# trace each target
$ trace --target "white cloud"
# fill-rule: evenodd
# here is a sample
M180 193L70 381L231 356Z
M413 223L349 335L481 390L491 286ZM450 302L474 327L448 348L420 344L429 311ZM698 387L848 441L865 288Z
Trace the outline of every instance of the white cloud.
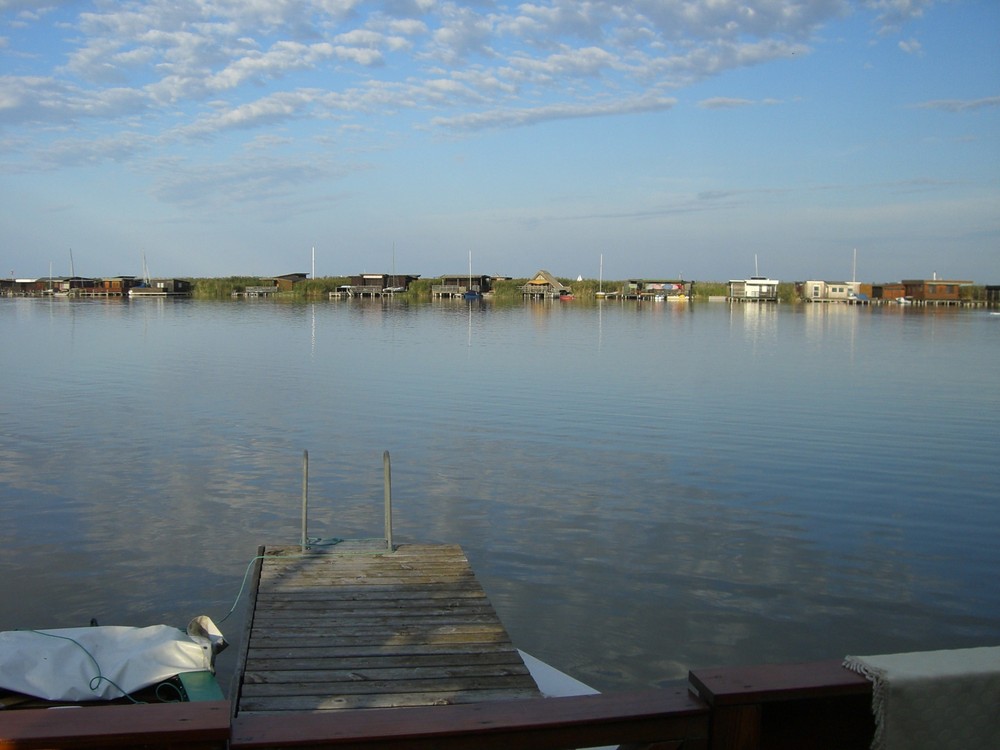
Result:
M896 32L905 24L923 17L925 11L931 8L937 0L861 0L861 5L876 13L876 21L879 26L880 33L891 33Z
M175 134L187 137L200 137L228 130L253 128L265 124L272 124L300 116L323 94L317 90L298 90L289 92L281 92L202 117L190 124L176 129Z
M459 131L470 131L501 127L519 127L546 121L619 115L629 113L662 111L672 108L676 103L676 99L650 96L623 101L615 101L587 104L576 104L564 103L526 108L497 109L489 111L450 117L442 117L432 120L433 125L443 129Z
M931 0L861 0L854 6L842 0L641 0L628 4L603 0L544 0L508 5L430 0L389 0L375 5L353 0L138 0L124 5L98 4L74 15L73 5L59 12L76 27L59 35L61 60L38 75L0 78L0 124L45 123L62 127L86 118L110 133L138 128L148 137L208 137L227 131L266 127L293 120L331 116L384 119L373 130L396 127L390 120L406 109L438 129L470 131L486 127L518 127L550 119L609 115L636 106L663 109L674 104L656 92L680 88L730 71L809 54L817 30L852 9L864 8L883 23L919 17ZM40 13L49 3L0 0L0 10ZM738 97L704 101L702 108L734 107ZM17 55L21 41L16 31L9 38L7 55ZM920 50L918 41L900 42L907 52ZM127 119L142 112L141 125Z
M142 92L127 88L111 88L95 91L86 90L52 77L32 76L0 76L0 123L6 124L29 123L67 126L82 118L117 118L142 112L147 107L148 99Z
M255 52L234 61L226 68L208 79L206 85L209 90L215 92L235 88L247 81L279 78L287 72L293 70L310 68L335 54L334 46L326 42L310 45L287 41L281 41L274 44L269 51L262 53Z

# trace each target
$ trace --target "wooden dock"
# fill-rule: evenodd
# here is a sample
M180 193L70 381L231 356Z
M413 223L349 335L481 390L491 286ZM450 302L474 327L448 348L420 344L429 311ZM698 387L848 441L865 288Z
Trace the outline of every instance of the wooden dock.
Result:
M302 551L300 547L261 548L233 697L233 715L475 703L539 697L538 689L458 545L401 545L387 553L385 540L346 541Z

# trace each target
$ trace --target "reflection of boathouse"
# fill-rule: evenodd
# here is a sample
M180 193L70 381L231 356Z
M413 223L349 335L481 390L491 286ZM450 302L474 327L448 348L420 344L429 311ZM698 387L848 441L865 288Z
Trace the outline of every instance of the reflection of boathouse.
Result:
M541 270L525 284L521 288L523 298L532 299L557 298L572 295L571 288L563 284L546 270Z

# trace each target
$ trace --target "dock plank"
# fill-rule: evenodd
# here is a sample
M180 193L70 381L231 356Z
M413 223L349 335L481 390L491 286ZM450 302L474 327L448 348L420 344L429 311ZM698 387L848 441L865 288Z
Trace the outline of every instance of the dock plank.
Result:
M259 563L239 672L240 678L233 713L272 713L460 704L539 697L538 689L458 545L401 545L391 552L370 543L347 543L306 551L296 547L264 549Z

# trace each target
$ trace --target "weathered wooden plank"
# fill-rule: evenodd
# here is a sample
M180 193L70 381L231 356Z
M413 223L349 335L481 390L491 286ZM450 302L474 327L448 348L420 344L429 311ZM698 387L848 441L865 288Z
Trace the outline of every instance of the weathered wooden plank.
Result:
M448 632L442 628L457 627L464 624L486 628L490 626L495 619L484 613L471 614L464 619L459 612L448 616L423 617L413 616L406 617L340 618L304 617L297 620L279 617L263 616L258 624L262 629L280 634L283 630L307 632L310 627L315 632L328 633L332 637L356 635L363 636L367 632L387 634L386 624L400 624L400 629L389 634L399 637L409 634Z
M408 707L419 706L439 706L523 699L537 697L537 690L478 690L463 689L447 691L407 692L393 692L369 695L349 695L269 696L265 698L241 698L241 711L313 711Z
M465 651L456 653L410 654L371 656L298 659L294 658L274 659L259 659L252 653L247 656L246 669L257 671L277 671L285 669L357 669L369 666L384 668L412 668L424 666L442 666L458 664L499 665L517 664L520 659L519 655L506 652L490 653L482 653L474 651Z
M532 689L530 675L513 674L508 675L461 676L449 678L409 679L406 673L400 674L389 672L386 679L376 680L341 680L336 685L336 695L382 694L386 693L451 692L466 690L507 689ZM323 683L296 682L264 682L244 685L243 697L287 696L316 694L315 685Z
M366 584L371 584L377 581L382 586L396 586L401 587L415 585L428 585L440 582L440 578L430 575L406 577L399 576L367 577L363 579L359 579L353 576L345 576L337 574L327 575L318 574L314 575L297 575L293 578L273 578L269 576L262 576L261 580L272 590L279 592L295 592L303 589L314 588L324 588L330 586L349 587L362 581ZM476 580L470 577L467 581L471 582Z
M462 592L437 592L423 591L411 596L412 586L401 589L388 589L382 596L354 597L337 596L328 593L324 595L317 590L296 592L287 590L280 592L280 595L266 597L261 601L267 604L267 609L278 612L293 609L313 610L326 609L347 612L378 608L388 609L419 608L431 609L435 607L480 607L488 604L485 596Z
M282 624L273 628L261 627L255 629L255 646L263 648L287 645L291 646L330 645L336 642L346 645L371 642L368 635L352 628L324 628L322 632L318 632L313 628L308 628ZM465 639L507 640L507 632L497 623L463 624L446 623L431 627L422 627L410 623L401 625L396 634L397 638L413 638L424 637L438 639L452 639L459 642Z
M326 612L330 616L348 616L354 614L371 617L374 613L401 616L411 613L415 615L424 615L435 612L447 612L457 610L473 610L477 609L494 613L493 609L486 598L455 597L430 599L416 598L391 600L387 599L358 602L332 602L320 600L302 600L298 602L291 600L265 603L264 611L279 616L287 616L301 613L305 616L323 616Z
M259 600L272 605L284 602L307 602L311 601L352 603L404 599L424 600L445 599L485 599L485 594L476 580L451 584L433 584L421 587L411 585L404 588L390 589L384 586L345 586L335 589L311 587L304 587L300 590L286 588L282 591L267 590L260 593Z
M291 557L274 558L265 556L265 561L272 574L279 574L304 570L323 570L336 569L346 571L356 571L365 574L382 570L388 571L415 572L434 569L459 575L469 572L467 559L463 556L444 558L424 555L408 557L393 555L355 556L345 556L333 554L309 553L295 558Z
M511 661L521 661L515 654L511 654L510 640L476 640L469 639L462 641L418 641L387 644L360 644L345 646L318 646L254 648L253 659L269 659L275 661L299 659L348 659L354 657L404 656L433 655L443 656L448 654L468 658L468 654L508 654Z
M323 683L330 684L343 682L421 679L433 679L446 681L458 678L469 678L517 676L531 676L524 665L477 665L458 664L434 667L407 667L399 669L390 668L386 669L376 668L318 670L317 669L268 671L263 672L247 671L244 676L244 688L249 685L270 684L296 684Z

